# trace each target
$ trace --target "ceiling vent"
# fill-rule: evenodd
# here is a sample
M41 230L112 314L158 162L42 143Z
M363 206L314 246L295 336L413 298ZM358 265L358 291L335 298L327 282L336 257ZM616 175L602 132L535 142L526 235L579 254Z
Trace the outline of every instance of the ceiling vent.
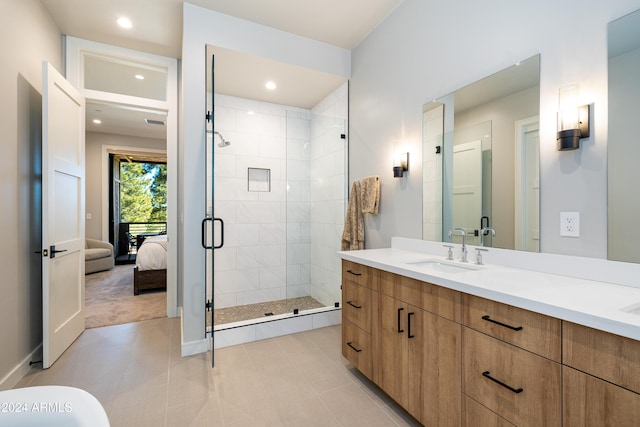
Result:
M145 121L147 124L152 125L158 125L163 126L165 125L165 121L160 120L150 119L146 118Z

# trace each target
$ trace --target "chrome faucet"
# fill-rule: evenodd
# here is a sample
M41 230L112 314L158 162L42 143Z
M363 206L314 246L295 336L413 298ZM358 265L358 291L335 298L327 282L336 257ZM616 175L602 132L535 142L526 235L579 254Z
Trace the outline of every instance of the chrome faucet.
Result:
M462 256L460 261L463 262L467 262L467 257L466 236L466 231L462 228L456 227L451 229L448 233L449 239L451 240L455 232L460 232L462 236Z
M494 229L490 227L485 227L480 230L481 247L482 246L484 246L484 236L488 234L490 232L492 232L492 236L495 237L496 233Z

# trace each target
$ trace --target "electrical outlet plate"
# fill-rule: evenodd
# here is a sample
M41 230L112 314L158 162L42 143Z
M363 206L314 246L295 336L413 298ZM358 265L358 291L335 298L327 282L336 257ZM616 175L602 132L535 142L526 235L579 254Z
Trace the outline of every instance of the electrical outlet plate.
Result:
M580 237L580 217L579 212L560 212L560 235L568 237Z

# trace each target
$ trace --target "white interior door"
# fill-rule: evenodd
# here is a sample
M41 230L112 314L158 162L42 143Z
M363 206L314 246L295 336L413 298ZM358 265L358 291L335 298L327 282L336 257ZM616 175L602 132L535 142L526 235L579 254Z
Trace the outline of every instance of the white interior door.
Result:
M85 193L84 170L85 165L84 128L85 100L49 63L43 62L43 69L42 197L43 257L43 368L49 368L84 330L85 319L84 312L84 225Z
M453 149L453 197L452 201L453 211L453 226L463 228L466 232L468 244L479 245L480 238L475 236L475 231L479 226L482 213L482 153L481 140L455 145Z

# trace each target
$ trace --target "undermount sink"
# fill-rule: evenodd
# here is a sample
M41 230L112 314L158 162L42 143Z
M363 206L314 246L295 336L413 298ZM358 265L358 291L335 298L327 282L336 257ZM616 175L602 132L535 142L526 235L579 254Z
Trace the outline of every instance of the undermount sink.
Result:
M460 273L464 272L475 271L480 268L470 265L456 264L439 260L431 259L416 261L408 262L406 263L410 265L419 268L448 273Z
M638 303L622 308L621 310L630 314L640 315L640 303Z

